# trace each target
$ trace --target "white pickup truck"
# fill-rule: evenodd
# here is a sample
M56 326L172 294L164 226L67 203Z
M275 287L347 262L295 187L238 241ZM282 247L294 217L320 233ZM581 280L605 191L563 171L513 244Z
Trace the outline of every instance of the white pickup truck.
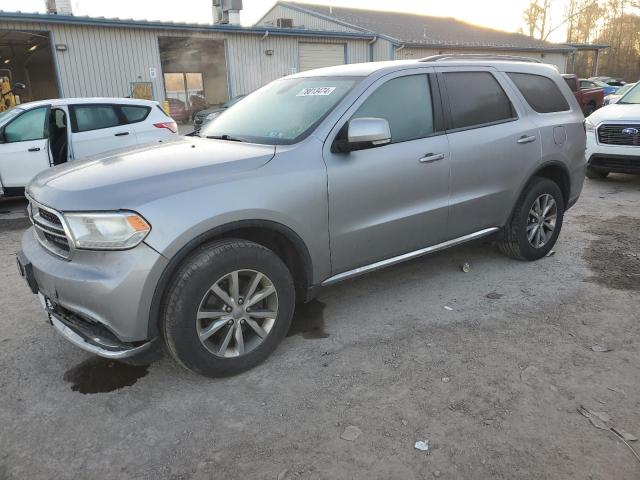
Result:
M608 105L596 111L585 120L585 125L587 133L587 144L586 157L588 162L587 177L594 179L602 179L606 177L612 172L617 173L640 174L640 81L614 104Z
M73 160L84 158L109 151L143 144L167 141L177 136L177 125L162 109L156 101L109 98L83 98L79 99L60 99L32 102L14 107L0 114L0 196L22 195L24 188L35 175L48 168Z

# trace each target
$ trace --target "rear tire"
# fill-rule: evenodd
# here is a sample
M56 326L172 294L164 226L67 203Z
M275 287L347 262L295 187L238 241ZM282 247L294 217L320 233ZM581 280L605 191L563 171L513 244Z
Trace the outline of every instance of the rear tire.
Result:
M216 377L236 374L256 366L272 353L289 330L295 306L295 290L291 273L281 259L272 251L258 244L249 241L228 239L211 243L199 248L186 259L175 275L164 298L161 319L161 329L168 352L179 363L188 369L208 377Z
M529 183L520 197L509 222L504 229L504 237L499 245L502 252L510 257L521 260L533 261L546 256L555 244L561 230L565 206L562 192L556 183L546 178L534 177Z
M592 167L587 167L586 175L588 179L600 180L604 179L608 176L610 172L605 170L595 169Z

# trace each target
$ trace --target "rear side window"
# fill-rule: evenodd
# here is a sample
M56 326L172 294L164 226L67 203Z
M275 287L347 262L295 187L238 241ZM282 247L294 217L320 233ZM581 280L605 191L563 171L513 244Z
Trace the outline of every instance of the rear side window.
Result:
M434 121L429 82L427 75L413 75L390 80L379 87L366 99L352 118L361 118L372 117L385 119L389 122L393 143L402 142L426 137L434 132Z
M488 72L451 72L444 75L451 110L452 120L452 129L475 127L516 119L515 111L508 97L494 76Z
M76 127L73 131L80 132L108 128L120 125L120 120L116 111L113 105L77 105L72 107L74 114Z
M565 81L568 85L572 91L576 91L578 87L577 86L577 79L574 77L564 77Z
M555 83L549 78L539 75L519 73L507 73L518 89L522 94L528 103L536 112L541 113L561 112L570 110L569 104Z
M151 109L149 107L137 106L119 106L121 111L128 124L140 122L145 120L148 116Z

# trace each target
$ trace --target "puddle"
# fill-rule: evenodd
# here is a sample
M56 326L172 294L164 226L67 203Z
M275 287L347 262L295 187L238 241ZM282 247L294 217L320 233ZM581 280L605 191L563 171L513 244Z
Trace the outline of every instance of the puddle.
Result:
M595 275L588 280L614 289L640 291L640 237L637 233L640 229L640 220L632 217L619 216L612 218L600 220L588 216L585 223L589 232L598 237L591 241L584 253L584 258Z
M68 382L72 383L71 389L84 394L107 393L135 384L137 380L147 375L149 366L133 366L112 360L96 357L89 359L70 369L64 374L63 379Z
M324 331L324 312L325 304L317 300L314 300L306 304L297 306L291 326L287 335L289 337L299 335L306 339L319 339L328 338L329 334Z

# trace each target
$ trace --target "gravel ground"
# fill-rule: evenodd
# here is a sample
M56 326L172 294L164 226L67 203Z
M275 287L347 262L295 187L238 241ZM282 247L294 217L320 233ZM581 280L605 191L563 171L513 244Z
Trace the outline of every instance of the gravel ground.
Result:
M0 202L0 225L0 479L148 478L153 479L432 479L639 479L640 463L614 432L599 429L577 411L581 405L609 419L609 425L640 436L640 316L640 177L613 175L607 181L588 181L579 204L569 212L555 255L532 264L506 259L489 243L476 243L398 266L324 290L318 300L297 312L290 335L266 363L232 379L208 380L185 371L166 358L150 366L134 368L96 359L65 342L46 324L40 305L17 274L14 257L25 222L19 216L20 202ZM419 440L428 442L429 452L413 448ZM472 265L469 274L459 270L464 261ZM640 451L637 440L628 444Z

